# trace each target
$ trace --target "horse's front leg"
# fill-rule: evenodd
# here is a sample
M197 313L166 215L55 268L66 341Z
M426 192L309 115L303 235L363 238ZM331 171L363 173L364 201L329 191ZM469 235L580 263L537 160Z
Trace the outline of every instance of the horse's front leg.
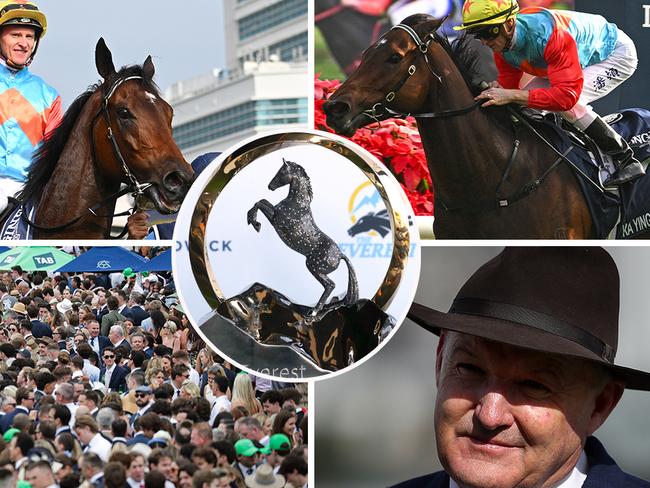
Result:
M261 225L257 219L257 211L260 210L266 217L271 222L274 215L274 206L264 198L254 204L252 208L248 211L247 216L247 220L248 224L253 226L256 231L259 232Z

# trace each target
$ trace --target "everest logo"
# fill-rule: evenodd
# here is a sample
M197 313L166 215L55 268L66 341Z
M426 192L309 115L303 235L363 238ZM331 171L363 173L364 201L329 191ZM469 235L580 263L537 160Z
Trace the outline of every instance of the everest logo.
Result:
M107 260L101 260L97 262L96 267L99 269L109 269L110 267L110 262Z

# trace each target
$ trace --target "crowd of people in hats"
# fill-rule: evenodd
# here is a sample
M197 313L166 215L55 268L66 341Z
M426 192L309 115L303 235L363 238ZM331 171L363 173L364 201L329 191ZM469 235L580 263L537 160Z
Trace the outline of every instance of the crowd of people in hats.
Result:
M307 485L307 401L305 384L278 383L240 371L216 355L192 329L175 293L171 273L136 273L128 268L119 273L82 274L26 272L18 267L0 273L0 442L0 488L17 486L22 488L113 487L148 488L303 487Z

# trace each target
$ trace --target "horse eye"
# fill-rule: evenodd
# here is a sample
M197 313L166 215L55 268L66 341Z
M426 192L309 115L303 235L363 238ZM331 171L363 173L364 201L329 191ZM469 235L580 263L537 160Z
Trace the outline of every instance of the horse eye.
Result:
M403 56L399 53L394 53L389 57L388 62L392 64L396 64L400 62L403 58Z
M121 107L117 109L117 113L120 118L125 119L129 119L133 118L130 112L127 108L123 107Z

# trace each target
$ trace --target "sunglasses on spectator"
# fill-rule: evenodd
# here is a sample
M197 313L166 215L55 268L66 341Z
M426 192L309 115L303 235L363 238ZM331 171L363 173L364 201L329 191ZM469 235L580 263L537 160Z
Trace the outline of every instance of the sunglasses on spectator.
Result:
M116 356L112 355L104 355L103 358L106 359L113 358Z
M488 41L493 40L498 36L501 30L501 25L491 25L489 26L482 27L471 31L471 33L475 38Z
M143 398L149 395L145 393L135 393L135 397L138 398Z

